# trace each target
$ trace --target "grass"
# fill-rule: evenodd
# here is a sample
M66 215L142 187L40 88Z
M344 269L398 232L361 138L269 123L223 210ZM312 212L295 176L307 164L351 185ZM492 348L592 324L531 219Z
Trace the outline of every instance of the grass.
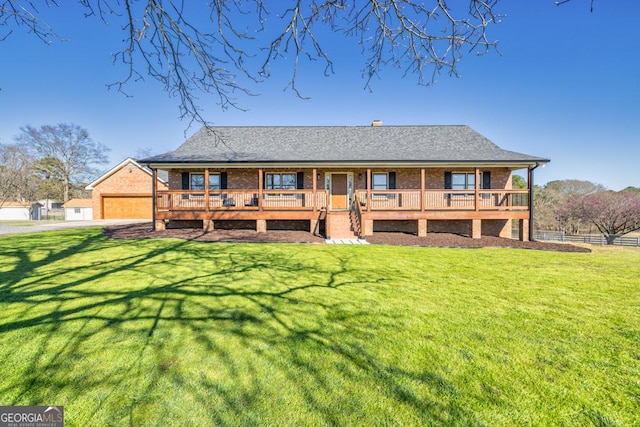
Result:
M640 424L640 250L627 248L595 248L591 255L504 249L447 249L406 247L273 244L225 244L167 240L121 241L105 239L97 229L79 229L0 238L0 405L64 405L67 425L568 425L622 426Z

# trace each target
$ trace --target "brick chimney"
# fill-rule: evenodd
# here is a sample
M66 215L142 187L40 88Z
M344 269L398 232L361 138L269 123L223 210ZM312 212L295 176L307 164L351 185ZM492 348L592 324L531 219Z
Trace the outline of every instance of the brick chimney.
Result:
M373 120L372 124L370 125L373 127L381 127L383 126L383 122L380 120Z

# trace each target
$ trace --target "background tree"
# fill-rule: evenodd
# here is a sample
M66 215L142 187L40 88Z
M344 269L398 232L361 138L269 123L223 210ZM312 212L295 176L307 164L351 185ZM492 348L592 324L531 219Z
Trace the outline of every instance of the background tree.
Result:
M624 192L601 191L594 193L574 196L567 200L561 209L564 215L592 223L605 237L608 245L612 245L617 237L640 229L640 194L635 192Z
M37 190L37 181L33 176L31 167L33 160L25 147L19 144L0 144L0 208L6 201L18 201L20 202L33 201Z
M563 196L582 195L604 191L607 189L603 185L589 181L573 179L566 179L564 180L559 180L551 181L546 184L546 188L556 191Z
M627 192L631 192L640 193L640 187L630 186L629 186L620 191Z
M27 126L21 128L21 134L15 139L29 149L34 158L38 159L33 164L33 170L47 179L57 181L62 184L62 198L64 202L68 202L72 185L98 173L96 166L104 164L108 161L107 154L109 149L101 143L94 142L90 137L87 130L72 124L60 124L53 126L45 125L38 128Z
M524 177L523 177L519 175L513 175L512 180L512 188L515 189L527 189L528 185Z
M587 232L592 223L583 221L579 218L568 214L564 208L565 204L571 197L605 191L605 187L599 184L588 181L572 179L551 181L542 187L536 186L534 189L535 228L539 230L551 230L566 231L572 233Z

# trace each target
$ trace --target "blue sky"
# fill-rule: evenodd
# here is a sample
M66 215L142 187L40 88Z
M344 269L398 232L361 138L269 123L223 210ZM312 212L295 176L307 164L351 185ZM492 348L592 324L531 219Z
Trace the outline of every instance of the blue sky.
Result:
M468 124L503 148L552 159L550 165L536 171L536 184L559 179L580 179L596 182L614 190L640 185L637 171L640 158L640 53L637 31L629 17L640 17L640 2L635 0L596 0L594 13L589 13L589 0L575 0L557 8L552 0L522 2L502 0L497 9L506 15L500 24L491 28L489 35L500 41L498 54L482 56L466 55L460 66L460 79L441 75L434 87L417 86L415 77L390 68L384 69L379 80L374 80L370 92L360 76L360 54L354 40L331 37L325 45L334 63L334 74L325 78L321 64L303 64L298 86L308 100L301 100L285 88L290 77L290 63L278 62L270 79L252 89L260 96L238 98L239 104L248 111L221 110L214 95L200 97L205 116L216 125L368 125L376 118L388 125ZM106 26L95 18L82 19L82 9L65 5L60 10L44 10L46 19L66 41L47 45L19 28L0 45L3 65L0 75L0 143L10 143L23 125L74 123L88 129L93 139L111 147L110 162L105 169L146 148L158 153L173 150L197 128L187 129L188 121L179 119L178 100L169 97L158 83L150 79L127 86L132 98L106 88L106 84L121 79L127 69L113 64L111 54L121 49L122 35L116 25Z

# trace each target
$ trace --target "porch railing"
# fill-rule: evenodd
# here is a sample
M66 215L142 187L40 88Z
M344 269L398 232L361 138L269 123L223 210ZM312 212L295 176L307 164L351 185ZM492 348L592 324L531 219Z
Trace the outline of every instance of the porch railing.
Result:
M156 207L160 211L185 210L310 210L321 210L327 207L327 198L326 191L322 190L315 193L311 190L265 190L261 192L257 190L210 190L208 201L204 191L186 190L157 191Z
M529 203L528 190L479 190L476 204L476 192L471 190L425 190L423 196L421 190L371 190L371 200L367 201L367 190L357 190L356 195L364 210L477 210L494 210L525 211L529 209ZM370 203L369 209L365 208L368 202Z
M529 209L528 190L479 190L477 196L475 191L465 190L399 190L370 190L370 200L368 200L366 190L357 190L355 196L363 211L371 210L378 211L462 210L492 210L525 211ZM156 207L159 211L186 210L323 210L327 208L328 194L325 190L316 191L308 190L228 190L211 190L207 201L204 191L184 190L157 191Z

